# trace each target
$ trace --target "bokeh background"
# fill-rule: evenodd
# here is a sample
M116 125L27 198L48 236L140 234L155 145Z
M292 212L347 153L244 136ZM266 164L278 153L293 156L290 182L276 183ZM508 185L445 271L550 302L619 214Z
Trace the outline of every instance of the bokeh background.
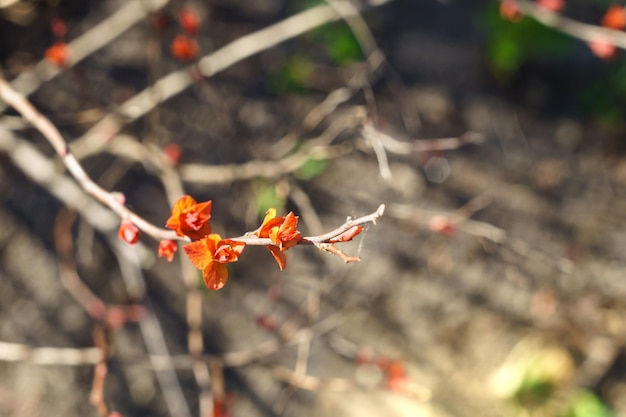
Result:
M204 349L214 380L223 374L224 406L232 416L507 416L590 417L626 415L626 161L624 151L626 59L619 49L610 59L596 56L586 43L529 18L503 19L498 1L402 0L385 2L354 2L387 61L374 73L367 70L358 37L344 21L327 24L265 50L187 88L142 117L124 124L122 133L148 148L180 151L180 162L171 168L197 200L213 200L213 229L228 237L254 230L268 207L297 212L306 235L334 229L347 218L369 214L384 202L385 216L342 249L363 259L354 265L306 246L289 250L287 270L280 272L266 250L250 248L230 270L230 282L219 293L205 290L198 272L196 288L202 299ZM101 325L62 286L63 265L73 264L80 279L108 305L142 305L149 315L108 330L110 351L105 392L108 405L125 416L199 415L199 388L188 360L186 305L188 292L181 277L180 255L170 264L156 257L157 242L142 236L146 251L139 253L101 232L54 197L48 187L31 180L4 147L0 157L0 341L37 347L92 348L94 328ZM176 16L187 7L203 19L196 37L201 55L320 3L288 0L170 1L99 50L44 83L29 98L55 124L71 144L89 128L164 75L190 65L171 56L171 41L182 31ZM37 68L50 44L76 39L124 5L124 1L34 1L0 2L0 63L8 81ZM12 361L5 346L0 351L0 416L99 415L89 402L94 365L33 364L33 359ZM86 170L104 188L124 193L128 206L157 225L165 225L170 205L156 163L138 161L116 140L121 150L101 147L81 159ZM190 177L189 164L223 165L277 160L336 129L332 151L312 157L294 171L223 182ZM175 358L177 381L167 382L145 353L151 349L141 320L159 323L163 345ZM30 142L63 173L48 143L9 109L0 116L0 135ZM566 0L559 15L597 26L613 1ZM317 124L307 125L307 115L333 92L347 86L356 77L369 79ZM381 161L379 144L365 138L356 119L364 114L370 125L411 148L398 154L389 146ZM123 253L142 258L138 281L130 281ZM429 139L460 138L458 149L436 149ZM50 26L58 18L68 26L64 39L56 39ZM187 406L172 409L171 388L177 386ZM233 360L232 352L248 352L248 361Z

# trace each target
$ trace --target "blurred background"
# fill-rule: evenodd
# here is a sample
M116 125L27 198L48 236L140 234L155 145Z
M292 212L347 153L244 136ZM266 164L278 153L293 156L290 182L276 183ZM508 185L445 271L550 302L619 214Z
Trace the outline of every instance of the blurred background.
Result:
M0 416L107 415L112 409L126 416L207 415L202 401L212 401L213 416L481 416L604 417L626 415L626 160L624 156L626 57L611 44L622 40L619 16L607 23L607 10L625 4L602 0L526 1L440 0L354 1L359 12L263 48L210 77L199 59L246 35L327 3L289 0L136 1L0 0L0 60L3 75L59 128L91 177L105 189L124 193L128 207L160 227L166 223L172 202L183 192L213 202L212 229L223 236L238 236L257 227L269 207L298 214L304 235L320 234L386 204L385 216L341 249L362 259L353 265L308 246L290 249L286 271L280 272L266 249L250 248L230 270L230 281L219 293L205 290L199 271L189 271L187 258L178 254L172 263L156 258L157 242L145 235L135 248L117 240L117 224L100 217L59 178L70 179L49 144L12 109L1 109L0 136ZM202 373L190 354L190 305L201 305ZM95 388L93 346L108 346L106 386ZM119 32L95 50L93 41L73 44L101 24L120 18L95 39ZM188 86L175 94L157 82L178 70ZM69 348L77 365L56 350L48 361L27 348ZM15 143L28 145L44 162L26 164ZM285 157L304 154L302 162L285 168ZM154 107L133 101L142 90ZM93 392L103 392L108 410L103 411ZM267 169L244 164L265 161ZM111 134L102 120L115 124Z

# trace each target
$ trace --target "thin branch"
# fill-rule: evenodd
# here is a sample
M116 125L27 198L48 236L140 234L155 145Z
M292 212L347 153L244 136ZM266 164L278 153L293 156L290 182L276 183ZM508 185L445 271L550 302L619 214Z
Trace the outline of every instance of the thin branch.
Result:
M376 211L367 215L353 219L349 219L343 224L337 228L331 231L321 235L305 237L297 243L303 245L313 245L325 243L329 243L331 239L336 237L356 226L371 223L376 224L377 219L381 217L384 213L385 205L381 204ZM274 244L269 238L262 238L254 237L249 233L240 237L228 238L232 240L245 243L246 245L255 246L270 246Z
M110 409L106 401L105 392L106 377L108 373L107 359L109 352L106 330L102 327L96 326L93 333L94 345L101 351L101 359L95 366L92 384L92 387L89 398L90 402L97 410L101 417L106 417L109 413Z
M173 366L161 324L155 315L150 299L146 295L145 281L139 261L139 257L135 247L129 247L115 237L109 236L109 241L119 264L125 286L130 298L134 300L142 300L146 313L138 323L151 363L156 355L163 357L162 366L159 370L152 364L166 404L171 416L191 417L190 409L179 382L178 377Z
M186 240L177 236L175 232L157 227L132 211L125 206L119 195L106 191L93 181L84 170L78 161L69 150L63 137L56 127L31 104L26 98L11 87L4 78L0 77L0 98L16 110L29 122L48 140L62 160L68 170L86 192L111 209L121 218L130 221L147 234L158 240L163 239Z
M94 365L103 359L102 351L98 348L93 347L89 348L69 348L47 347L32 347L27 345L15 343L0 342L0 361L15 362L27 362L38 365L66 365L70 366L87 365Z
M453 150L465 145L482 143L485 139L483 135L475 132L467 132L458 137L422 140L416 140L409 142L401 141L378 129L370 123L365 123L361 129L361 133L369 142L379 142L389 152L402 155L417 152Z

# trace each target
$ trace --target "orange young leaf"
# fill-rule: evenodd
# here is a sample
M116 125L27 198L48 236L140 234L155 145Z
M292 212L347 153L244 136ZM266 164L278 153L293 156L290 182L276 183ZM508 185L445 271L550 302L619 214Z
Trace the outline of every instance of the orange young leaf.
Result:
M267 248L271 253L278 264L279 267L282 272L286 266L286 257L279 247L272 245L271 246L267 246Z
M359 225L355 226L354 226L346 231L337 236L334 237L329 240L329 243L333 243L346 242L350 241L356 236L363 230L363 227Z
M138 227L128 220L123 220L118 231L118 237L129 244L132 245L136 244L139 239L140 233Z
M201 239L210 234L211 230L210 222L212 201L198 203L192 197L185 195L178 200L173 207L171 217L167 220L166 227L175 231L180 236L187 236L194 240Z
M297 230L298 216L295 216L293 212L289 212L285 217L276 217L276 208L270 208L267 213L260 228L254 233L261 238L270 238L275 245L281 250L285 250L296 245L302 239L299 231Z
M158 252L158 256L165 258L169 262L171 262L178 248L176 242L169 240L161 240L159 244Z
M602 20L602 26L613 29L617 30L621 30L626 28L626 8L622 6L616 5L612 5L608 10L604 16Z
M203 239L185 245L184 249L192 263L198 268L202 270L203 277L206 287L212 290L219 290L224 286L228 279L228 270L224 264L234 262L238 260L245 247L245 243L228 240L222 240L220 236L216 234L210 234Z

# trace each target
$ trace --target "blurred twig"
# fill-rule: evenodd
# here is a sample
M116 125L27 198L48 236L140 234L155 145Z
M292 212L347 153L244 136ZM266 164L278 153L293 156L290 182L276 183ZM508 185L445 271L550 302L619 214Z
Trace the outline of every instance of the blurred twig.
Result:
M108 192L102 188L91 179L70 151L64 139L56 127L31 104L26 98L11 87L4 79L0 77L0 98L16 110L38 130L48 140L62 160L68 170L85 191L116 213L119 217L130 221L147 234L157 239L185 240L172 231L157 227L132 211L125 206L123 196Z
M69 43L68 47L71 52L70 65L75 65L91 54L105 46L140 21L144 19L151 13L165 6L170 0L133 0L127 2L120 7L116 7L116 11L110 15L103 21ZM18 91L27 96L34 92L42 83L49 81L59 74L62 70L48 62L44 59L37 64L33 70L21 73L18 77L11 81L11 86ZM6 110L6 105L0 102L0 113Z

